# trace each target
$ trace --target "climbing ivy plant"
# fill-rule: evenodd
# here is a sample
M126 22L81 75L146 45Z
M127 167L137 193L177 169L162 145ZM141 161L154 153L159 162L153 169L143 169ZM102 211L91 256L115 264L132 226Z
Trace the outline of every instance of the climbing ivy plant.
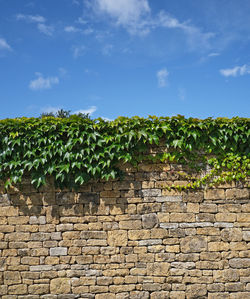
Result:
M56 185L62 188L74 189L92 179L107 179L123 176L118 167L119 163L130 163L135 165L144 159L149 146L156 146L160 143L168 150L153 156L147 155L147 160L185 164L191 169L200 171L207 167L211 168L206 175L198 179L191 176L186 177L189 181L188 185L184 187L173 186L173 188L198 188L204 185L213 185L219 183L230 182L234 180L245 180L249 177L250 165L249 137L250 133L250 118L219 118L215 119L209 118L203 120L192 118L186 118L179 115L175 117L159 117L151 116L147 118L134 117L130 118L120 117L113 121L106 121L100 118L94 120L74 115L67 118L53 117L5 119L0 121L0 179L5 182L5 188L22 181L23 176L30 175L32 184L37 188L46 183L46 176L53 176Z

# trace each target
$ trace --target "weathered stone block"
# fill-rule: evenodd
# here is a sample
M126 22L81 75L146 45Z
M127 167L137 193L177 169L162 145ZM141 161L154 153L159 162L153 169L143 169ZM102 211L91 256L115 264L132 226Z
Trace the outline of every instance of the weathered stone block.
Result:
M53 256L63 256L67 255L67 247L53 247L55 248L50 248L50 255Z
M162 262L160 263L154 262L156 263L148 263L147 266L147 275L154 276L167 276L170 267L170 263L166 262Z
M68 278L55 278L50 281L50 290L51 294L66 294L71 292L71 286L70 279Z
M207 248L207 238L202 236L190 236L183 238L180 243L181 251L185 253L194 252L201 252L206 250Z
M233 268L239 268L237 269L244 268L249 268L250 266L250 258L234 258L229 260L229 265Z
M111 246L127 246L128 239L128 235L127 231L123 230L118 230L120 231L109 231L108 234L108 244Z
M133 229L140 229L142 227L142 223L141 220L130 220L128 221L120 221L119 224L119 228L122 229L128 230Z
M143 228L148 229L150 229L154 227L158 224L158 219L156 214L154 213L149 213L151 214L142 215L142 224Z
M49 292L49 284L33 284L35 285L30 285L28 288L28 292L31 294L39 294L37 295L48 294Z

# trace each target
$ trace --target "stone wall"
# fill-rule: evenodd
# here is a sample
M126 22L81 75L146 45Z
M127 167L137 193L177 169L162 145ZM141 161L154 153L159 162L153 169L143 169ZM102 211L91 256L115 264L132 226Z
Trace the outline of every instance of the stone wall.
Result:
M61 192L50 185L37 191L32 188L28 181L24 181L19 189L11 189L7 195L2 188L0 195L0 297L4 299L32 299L45 298L49 299L94 298L98 299L147 298L157 299L168 298L243 298L250 298L250 211L249 190L243 186L232 184L206 190L187 192L168 191L165 186L173 183L186 184L180 178L178 165L154 164L145 164L136 169L128 168L123 181L95 182L85 185L77 192Z

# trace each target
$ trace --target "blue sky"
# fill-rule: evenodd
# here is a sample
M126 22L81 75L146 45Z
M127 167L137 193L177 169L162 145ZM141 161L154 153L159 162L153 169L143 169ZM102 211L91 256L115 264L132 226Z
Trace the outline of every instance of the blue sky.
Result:
M128 0L0 0L0 119L27 116L39 116L42 112L55 111L61 108L75 112L89 112L93 118L100 117L111 119L121 116L132 116L137 115L145 117L149 115L170 116L180 114L199 118L214 117L249 117L250 85L250 0L244 0Z

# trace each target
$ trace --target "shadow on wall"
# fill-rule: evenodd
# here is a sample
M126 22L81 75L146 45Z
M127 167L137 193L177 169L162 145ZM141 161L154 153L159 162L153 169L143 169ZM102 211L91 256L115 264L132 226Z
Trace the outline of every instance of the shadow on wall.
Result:
M19 190L17 188L8 190L8 193L0 194L0 206L3 207L16 208L16 213L20 216L34 216L38 217L43 216L40 220L46 217L45 223L59 223L59 217L98 216L100 215L105 216L111 215L124 214L128 207L128 202L126 197L112 197L112 191L110 190L103 191L104 186L108 189L109 182L102 183L98 182L84 185L76 192L56 190L53 184L49 184L36 191L26 180L26 184L22 184ZM104 197L101 196L103 192L107 192ZM37 219L37 224L45 224L38 221ZM107 196L110 191L110 197Z

